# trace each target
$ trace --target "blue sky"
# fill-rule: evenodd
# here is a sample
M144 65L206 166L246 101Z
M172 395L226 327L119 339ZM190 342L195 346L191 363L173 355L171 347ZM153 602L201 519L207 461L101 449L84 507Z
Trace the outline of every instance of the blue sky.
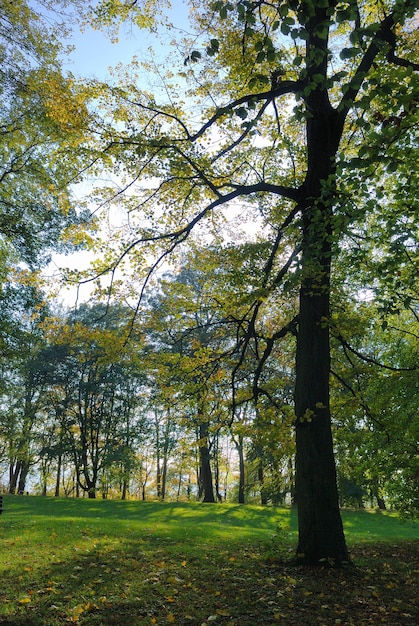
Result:
M168 52L168 48L163 45L162 40L158 35L152 34L145 30L141 30L128 24L123 24L119 31L119 43L112 43L108 35L102 32L87 28L83 31L75 30L68 42L75 47L70 57L71 62L65 64L66 68L78 77L105 79L108 75L108 68L119 63L129 63L135 54L140 58L147 56L147 52L150 47L163 56ZM186 29L188 25L187 19L188 11L185 0L171 0L172 8L169 13L170 18L176 27Z

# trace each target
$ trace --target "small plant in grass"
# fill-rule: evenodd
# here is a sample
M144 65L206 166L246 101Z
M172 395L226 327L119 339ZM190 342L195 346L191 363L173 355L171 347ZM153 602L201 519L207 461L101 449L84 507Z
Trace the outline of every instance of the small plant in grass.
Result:
M284 562L290 559L293 555L295 543L295 531L293 531L290 525L283 522L278 522L273 533L270 535L269 540L266 544L266 559L273 562L277 561L280 562Z

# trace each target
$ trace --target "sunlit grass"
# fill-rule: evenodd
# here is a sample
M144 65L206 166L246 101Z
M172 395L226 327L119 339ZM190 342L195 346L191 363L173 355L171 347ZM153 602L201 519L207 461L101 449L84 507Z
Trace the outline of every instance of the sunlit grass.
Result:
M274 555L291 556L297 542L297 521L295 511L288 508L245 506L230 504L170 503L52 498L7 496L5 500L5 511L0 518L0 539L2 546L0 553L0 624L5 618L9 624L53 626L70 622L89 624L137 624L170 623L172 604L181 613L193 605L194 616L201 610L198 600L201 584L216 588L210 603L218 601L225 593L223 579L232 576L238 585L249 585L258 572ZM349 546L416 539L417 527L413 522L400 520L396 514L364 511L343 511L344 525ZM118 617L111 621L106 609L112 613L118 605ZM202 620L208 609L202 605Z

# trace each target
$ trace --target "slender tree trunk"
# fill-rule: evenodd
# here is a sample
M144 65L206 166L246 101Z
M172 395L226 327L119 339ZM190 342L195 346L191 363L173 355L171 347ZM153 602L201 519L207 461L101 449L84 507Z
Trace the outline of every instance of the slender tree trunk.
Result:
M180 497L182 482L182 467L179 471L178 482L176 498L177 501L179 501Z
M382 497L378 496L377 495L377 500L378 508L381 510L386 510L386 506L385 501Z
M161 462L159 453L157 454L156 465L156 482L157 498L161 500L162 494L162 479L161 466Z
M243 436L239 435L238 440L234 439L239 458L239 481L238 500L239 504L245 504L245 468L244 453Z
M128 483L126 479L124 478L123 480L121 498L122 500L126 500L127 496L128 488Z
M167 451L164 452L163 460L161 478L161 498L163 502L165 499L166 493L167 477L168 455Z
M219 459L220 461L219 446L219 433L217 432L214 442L213 446L214 452L213 456L214 462L214 481L215 491L216 497L218 502L222 502L223 498L220 492L220 466Z
M290 488L289 491L291 504L293 507L296 503L295 488L295 474L293 462L293 458L290 458L288 463L289 477L289 484Z
M199 427L199 479L200 491L203 502L211 503L215 503L212 474L210 459L210 450L208 444L208 429L209 427L207 422L202 422Z
M55 497L59 497L60 493L61 470L62 468L62 456L60 455L59 454L57 464L56 479L54 495Z

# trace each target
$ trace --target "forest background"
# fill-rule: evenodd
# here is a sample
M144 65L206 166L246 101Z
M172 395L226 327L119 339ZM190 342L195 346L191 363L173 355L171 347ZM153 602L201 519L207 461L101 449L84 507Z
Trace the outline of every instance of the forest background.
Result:
M70 495L248 501L298 505L300 536L297 555L309 561L348 559L338 505L393 507L411 516L418 513L417 351L418 346L417 183L417 2L192 2L188 32L174 28L162 2L116 2L82 3L1 3L1 186L0 190L1 370L0 462L5 473L4 490L25 493L32 474L37 492ZM119 27L150 32L158 45L173 43L168 61L162 61L162 51L118 65L106 77L78 76L68 71L63 47L68 29L85 24L117 37ZM86 251L92 260L89 267L63 270L61 283L50 278L51 254ZM77 298L71 307L58 296L63 284L88 287L89 300Z

